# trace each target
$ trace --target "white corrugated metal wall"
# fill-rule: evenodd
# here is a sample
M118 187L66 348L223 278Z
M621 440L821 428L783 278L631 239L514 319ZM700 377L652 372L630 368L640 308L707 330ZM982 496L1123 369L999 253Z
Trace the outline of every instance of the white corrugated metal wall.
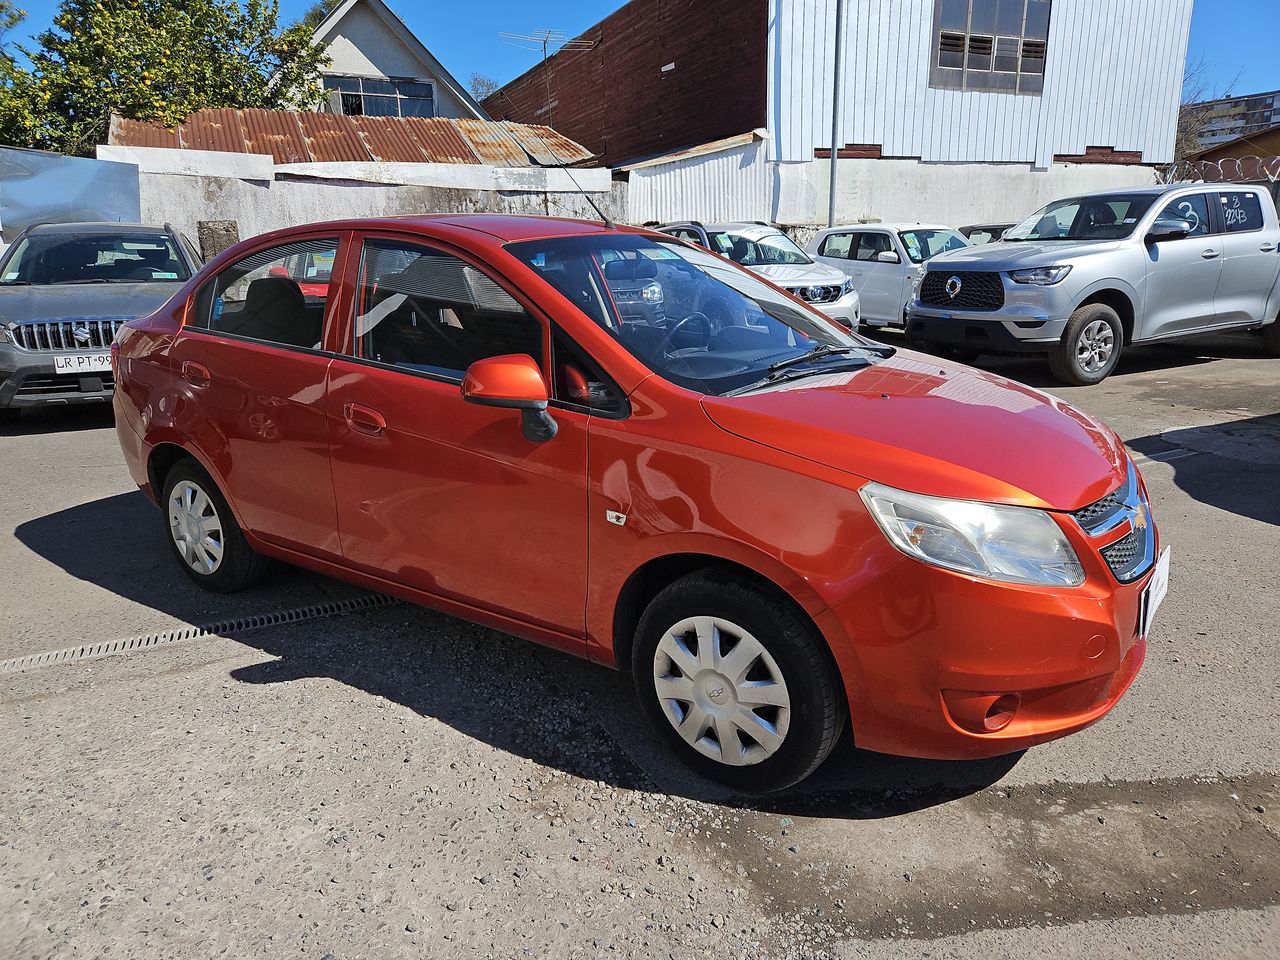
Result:
M769 166L766 162L767 141L756 139L749 143L717 152L631 169L629 176L629 220L636 223L697 219L705 222L771 219L772 213L772 195Z
M1080 155L1089 146L1112 146L1118 151L1141 151L1147 164L1171 161L1193 0L1053 0L1043 95L1033 96L942 90L929 87L929 70L933 49L934 0L846 0L842 143L881 144L884 156L917 157L929 162L1017 162L1047 167L1056 155ZM830 146L835 0L772 0L769 25L768 123L775 140L775 158L784 161L812 160L814 148Z

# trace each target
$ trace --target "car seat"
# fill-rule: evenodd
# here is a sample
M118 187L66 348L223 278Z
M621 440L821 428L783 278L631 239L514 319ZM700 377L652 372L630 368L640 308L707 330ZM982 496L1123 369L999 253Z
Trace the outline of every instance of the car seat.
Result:
M298 284L289 278L266 276L250 281L243 306L226 328L226 332L289 345L312 348L321 340L321 322L307 313L305 297Z

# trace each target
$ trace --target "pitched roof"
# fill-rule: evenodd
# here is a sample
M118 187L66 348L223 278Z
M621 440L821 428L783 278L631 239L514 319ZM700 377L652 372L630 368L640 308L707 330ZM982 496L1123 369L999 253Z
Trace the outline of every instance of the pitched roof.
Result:
M438 80L478 119L489 120L488 115L462 84L458 82L430 51L383 0L344 0L317 26L312 40L318 44L327 44L340 23L355 6L363 3L417 56L426 63Z
M582 164L594 157L589 150L546 126L468 119L375 117L251 109L209 109L196 112L175 129L148 124L112 115L107 143L114 146L155 147L270 155L278 164L319 162L442 163L522 167L527 166L562 167Z

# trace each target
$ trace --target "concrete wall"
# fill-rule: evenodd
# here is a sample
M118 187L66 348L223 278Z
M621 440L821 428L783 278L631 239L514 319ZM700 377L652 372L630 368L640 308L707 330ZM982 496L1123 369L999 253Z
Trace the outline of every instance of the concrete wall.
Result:
M435 186L409 186L350 181L303 179L252 181L228 177L176 175L157 173L139 173L142 221L171 223L195 242L200 221L236 221L240 239L288 226L354 217L369 217L440 213L490 212L536 214L593 218L598 216L580 193L482 190ZM625 185L618 184L608 193L592 193L592 198L613 217L625 218L626 198Z
M873 219L885 221L924 221L959 226L972 223L1017 221L1054 199L1079 193L1154 184L1154 170L1143 166L1099 164L1056 164L1042 171L1025 164L971 164L923 163L914 160L840 159L837 172L837 221L842 223ZM829 160L814 160L806 163L775 163L776 205L773 219L784 224L825 224L827 219Z

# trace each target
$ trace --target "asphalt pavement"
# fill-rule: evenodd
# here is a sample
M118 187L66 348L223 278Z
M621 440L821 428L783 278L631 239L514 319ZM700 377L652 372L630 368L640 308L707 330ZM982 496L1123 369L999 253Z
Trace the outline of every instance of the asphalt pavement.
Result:
M338 611L362 590L289 569L257 588L224 598L199 592L166 555L160 515L129 482L105 408L39 412L0 434L0 957L700 957L1280 957L1280 658L1275 651L1280 608L1280 360L1265 358L1255 337L1235 336L1130 352L1114 377L1094 388L1056 388L1041 361L982 359L978 365L1045 389L1107 419L1138 457L1173 564L1169 595L1157 618L1144 671L1111 715L1083 733L1018 755L970 764L915 761L858 752L846 742L810 782L765 800L736 796L675 766L644 724L624 676L404 603ZM144 637L136 651L32 667L33 656Z

